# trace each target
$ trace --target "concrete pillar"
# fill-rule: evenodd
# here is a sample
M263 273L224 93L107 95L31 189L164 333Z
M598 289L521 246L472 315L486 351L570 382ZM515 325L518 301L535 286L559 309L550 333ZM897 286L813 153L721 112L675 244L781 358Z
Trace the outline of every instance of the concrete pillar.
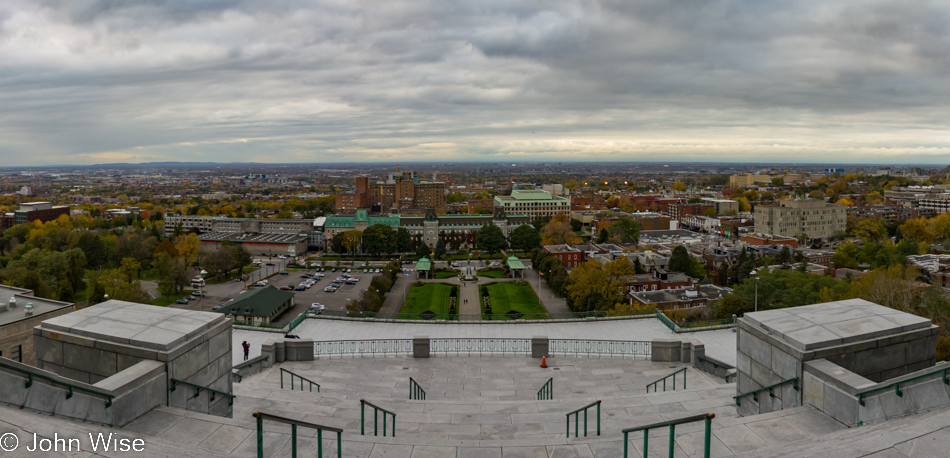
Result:
M692 361L693 365L701 364L700 361L704 360L705 356L705 351L703 343L696 341L692 341Z
M680 357L681 357L680 361L684 363L690 363L692 354L692 341L686 340L682 341L681 340Z
M268 368L276 363L276 351L277 341L270 341L262 345L261 355L267 357L267 361L263 365L264 368Z
M314 345L312 339L296 339L294 340L288 340L284 342L285 355L285 361L314 361Z
M532 341L531 354L532 358L541 358L541 357L549 354L549 338L546 336L533 336Z
M285 346L283 341L275 342L275 362L278 363L284 362L286 359L286 351Z
M430 340L428 336L413 336L413 358L430 358Z
M651 346L651 360L659 362L679 362L681 359L681 343L679 340L661 339L653 339Z

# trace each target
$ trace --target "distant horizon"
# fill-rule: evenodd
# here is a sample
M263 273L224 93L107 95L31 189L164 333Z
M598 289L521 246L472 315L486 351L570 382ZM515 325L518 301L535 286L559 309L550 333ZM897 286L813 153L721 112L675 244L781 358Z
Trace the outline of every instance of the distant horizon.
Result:
M811 1L652 2L499 0L380 2L320 2L309 0L206 2L134 2L6 0L0 3L0 164L16 167L72 167L163 162L316 164L450 162L471 163L631 162L730 163L907 165L950 164L950 6L950 2L827 2L818 7Z
M426 164L461 164L534 165L541 164L552 165L556 163L573 164L639 164L664 165L715 164L724 166L737 165L773 166L836 167L888 166L926 168L941 168L950 166L950 161L946 163L899 163L877 162L808 162L804 161L790 162L762 161L716 161L706 160L684 161L652 161L638 160L596 161L564 160L541 162L543 161L453 161L449 160L437 161L417 161L313 162L224 162L198 161L179 161L125 162L87 164L59 164L37 165L1 165L0 170L19 169L66 168L119 167L207 166L289 166L297 165L308 166L330 165L339 166L352 165L356 166L377 165Z

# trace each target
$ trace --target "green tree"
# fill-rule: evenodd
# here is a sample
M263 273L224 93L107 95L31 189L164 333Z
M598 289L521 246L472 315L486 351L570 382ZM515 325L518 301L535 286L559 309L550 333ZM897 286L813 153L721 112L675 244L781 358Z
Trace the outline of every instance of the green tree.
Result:
M412 247L412 242L410 232L405 227L400 227L395 230L396 250L401 253L409 252Z
M476 245L478 249L488 253L496 253L508 247L508 242L499 228L493 224L486 224L479 229L476 235Z
M831 259L833 265L837 268L843 268L856 269L859 265L860 250L858 246L849 242L840 244L836 249L835 252Z
M382 254L395 252L397 248L397 241L393 230L390 226L382 224L374 224L363 231L362 236L362 247L363 251L377 257Z
M444 240L440 237L437 242L434 251L434 255L436 259L441 259L446 253L446 248Z
M600 231L596 240L596 243L600 244L605 243L606 243L610 236L609 232L607 228L602 228Z
M420 257L421 258L430 256L430 249L427 245L423 244L419 244L419 245L416 250L416 255Z
M541 237L539 232L531 225L521 225L514 229L510 235L510 244L511 248L517 250L528 251L532 249L541 247Z
M641 229L640 224L637 220L629 218L621 218L609 226L609 232L611 237L618 237L623 240L627 240L632 239L636 241L639 237Z
M792 259L791 253L787 245L783 245L779 253L775 259L776 263L783 265L787 265L791 263Z
M680 245L676 247L675 246L668 264L669 271L674 272L681 272L690 275L692 270L691 267L691 257L686 248L682 245Z

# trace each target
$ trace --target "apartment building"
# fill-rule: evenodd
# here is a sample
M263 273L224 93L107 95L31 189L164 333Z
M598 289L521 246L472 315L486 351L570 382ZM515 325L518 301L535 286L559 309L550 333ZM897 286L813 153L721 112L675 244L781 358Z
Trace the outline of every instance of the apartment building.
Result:
M797 238L805 233L809 239L826 239L846 230L847 207L828 203L818 199L782 199L778 205L760 205L755 208L755 233Z

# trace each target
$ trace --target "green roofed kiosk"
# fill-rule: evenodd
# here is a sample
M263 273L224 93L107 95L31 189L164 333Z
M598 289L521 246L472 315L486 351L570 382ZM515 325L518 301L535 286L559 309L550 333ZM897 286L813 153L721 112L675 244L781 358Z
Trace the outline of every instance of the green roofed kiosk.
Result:
M511 274L512 278L524 278L524 273L525 267L522 261L515 256L509 256L507 259L507 264Z
M415 268L417 272L419 278L430 278L429 276L431 269L431 261L427 258L423 257L416 263Z

